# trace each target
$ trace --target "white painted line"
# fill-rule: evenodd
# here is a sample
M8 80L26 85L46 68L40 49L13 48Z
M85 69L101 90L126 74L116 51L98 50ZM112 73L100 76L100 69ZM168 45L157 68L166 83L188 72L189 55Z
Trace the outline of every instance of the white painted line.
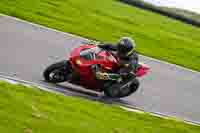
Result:
M162 115L158 113L150 113L150 115L162 118L167 119L171 119L169 117L171 116Z
M173 116L166 115L162 113L158 112L146 112L140 109L136 108L128 107L120 105L119 106L119 107L127 111L133 112L141 114L148 113L150 115L161 118L166 119L170 119L176 121L183 122L191 125L200 126L200 123L186 120L179 118L177 118Z
M10 77L8 76L0 75L0 80L2 80L8 82L12 84L22 84L29 87L34 87L34 86L39 88L39 89L53 93L57 93L61 94L63 93L54 90L48 89L47 86L38 84L36 83L23 80L15 78Z
M3 81L7 82L11 84L18 84L18 82L12 80L1 78L0 79L2 81Z
M3 14L0 13L0 18L2 16L3 17L11 19L19 22L26 23L30 25L45 29L51 31L55 32L69 36L76 38L80 38L84 40L88 41L89 39L84 38L80 36L65 32L61 31L48 27L38 24L34 23L24 20L23 20L19 18L14 17Z
M145 112L135 109L126 107L124 106L118 106L121 108L127 111L134 112L141 114L144 114Z
M80 38L84 40L88 41L90 40L83 37L69 33L68 33L51 28L47 27L46 27L42 25L37 24L24 20L14 17L3 14L0 13L0 17L1 16L14 20L25 23L38 27L49 30L49 31L53 31L59 33L69 36L77 38ZM179 68L183 70L189 71L194 73L198 73L200 74L200 72L198 72L198 71L183 67L183 66L178 65L169 63L169 62L164 61L160 60L150 57L143 55L140 56L150 59L148 60L150 60L160 63L173 66Z

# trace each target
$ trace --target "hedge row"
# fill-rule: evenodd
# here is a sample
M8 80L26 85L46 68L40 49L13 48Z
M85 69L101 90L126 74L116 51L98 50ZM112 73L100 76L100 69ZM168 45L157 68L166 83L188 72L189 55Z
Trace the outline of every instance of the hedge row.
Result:
M173 12L171 12L164 10L163 9L152 5L144 2L143 1L133 0L118 0L121 2L131 5L147 10L157 13L158 13L165 16L181 21L185 23L190 24L194 26L200 27L200 21L195 20L187 17L183 15L177 14Z

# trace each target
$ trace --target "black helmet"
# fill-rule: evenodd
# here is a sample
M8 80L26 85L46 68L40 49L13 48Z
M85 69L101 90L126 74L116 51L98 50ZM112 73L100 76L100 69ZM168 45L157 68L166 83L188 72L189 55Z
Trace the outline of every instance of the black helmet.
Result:
M132 38L126 37L122 37L117 44L117 51L120 56L127 57L129 56L134 52L136 45L134 41L135 40L130 39Z

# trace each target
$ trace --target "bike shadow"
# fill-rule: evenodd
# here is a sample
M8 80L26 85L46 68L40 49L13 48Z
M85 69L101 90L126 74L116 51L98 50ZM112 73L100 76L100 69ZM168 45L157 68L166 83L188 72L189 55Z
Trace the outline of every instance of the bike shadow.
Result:
M48 89L51 89L55 91L59 92L67 96L71 96L84 98L90 100L101 102L107 104L115 104L124 105L128 105L128 103L124 100L122 99L124 98L111 98L106 96L102 93L101 92L97 92L90 90L84 88L80 86L66 82L67 83L56 84L48 83L44 81L41 81L46 85L52 87Z

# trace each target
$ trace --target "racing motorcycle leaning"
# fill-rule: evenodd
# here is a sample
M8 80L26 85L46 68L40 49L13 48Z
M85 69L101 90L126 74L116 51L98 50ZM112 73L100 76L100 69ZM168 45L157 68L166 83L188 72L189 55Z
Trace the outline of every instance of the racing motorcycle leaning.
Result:
M54 83L69 82L75 84L81 85L86 89L90 89L94 91L100 92L104 92L106 96L114 98L119 98L131 95L133 93L139 88L139 82L138 78L144 76L149 71L149 67L146 65L141 63L137 64L136 69L131 71L127 73L123 73L119 72L119 62L117 57L112 53L108 51L102 49L95 45L88 44L84 44L73 50L70 55L69 59L58 62L47 67L43 73L44 79L48 82ZM100 68L100 74L95 75L93 71L96 67Z

